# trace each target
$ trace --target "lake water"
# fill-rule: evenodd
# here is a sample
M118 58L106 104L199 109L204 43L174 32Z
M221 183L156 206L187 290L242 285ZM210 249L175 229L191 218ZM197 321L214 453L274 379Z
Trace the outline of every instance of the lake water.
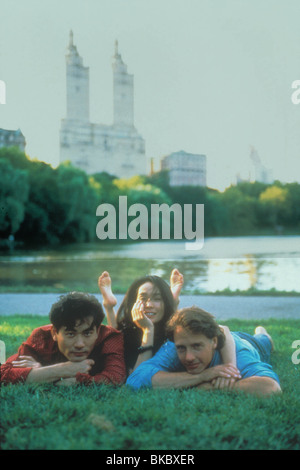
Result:
M44 286L64 289L97 291L97 279L103 270L110 271L115 291L124 291L134 279L148 273L160 275L168 281L172 268L176 267L184 274L186 291L213 292L227 288L231 290L246 290L253 287L259 290L275 289L288 292L293 291L300 292L300 236L267 236L265 237L242 237L206 238L203 249L195 251L186 251L184 242L168 241L108 244L104 242L66 246L61 248L36 251L16 251L12 254L2 253L0 260L0 278L2 286L13 286L22 288L24 286Z

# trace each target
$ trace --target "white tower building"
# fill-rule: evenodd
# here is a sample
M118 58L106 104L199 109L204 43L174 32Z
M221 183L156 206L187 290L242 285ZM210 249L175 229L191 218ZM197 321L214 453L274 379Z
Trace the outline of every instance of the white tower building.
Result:
M73 42L73 34L71 30L69 44L66 59L67 75L66 93L67 99L67 109L66 118L62 120L60 134L60 162L70 160L72 164L82 169L90 174L104 171L119 177L127 178L139 174L146 174L145 140L138 133L134 126L134 97L133 76L127 73L127 69L118 50L118 43L115 44L115 53L113 59L113 111L114 121L112 125L90 123L89 116L89 68L85 67L76 47Z
M118 40L115 43L115 53L113 63L113 108L114 126L117 127L130 128L134 127L134 95L133 90L134 86L133 81L133 75L127 74L127 67L122 60L121 56L118 51Z
M79 55L76 47L73 43L73 33L71 30L68 52L66 56L67 82L67 120L79 120L85 122L89 122L89 68L83 66L83 60Z

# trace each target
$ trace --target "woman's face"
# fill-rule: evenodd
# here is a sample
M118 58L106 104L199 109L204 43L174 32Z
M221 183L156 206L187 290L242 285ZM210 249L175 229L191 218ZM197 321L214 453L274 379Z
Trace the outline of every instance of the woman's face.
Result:
M139 287L136 300L142 301L144 305L144 313L153 323L157 323L163 319L164 313L164 303L161 294L159 290L155 285L150 282L146 282Z

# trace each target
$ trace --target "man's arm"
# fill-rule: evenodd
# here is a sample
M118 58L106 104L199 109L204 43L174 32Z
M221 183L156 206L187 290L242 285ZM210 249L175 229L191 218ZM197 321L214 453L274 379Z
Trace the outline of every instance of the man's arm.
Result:
M218 376L228 377L239 373L234 366L230 364L214 367L196 375L190 374L182 370L174 342L167 341L154 356L154 357L142 363L128 378L126 383L133 388L138 389L143 387L154 388L187 388L195 386L204 381L209 381Z
M191 374L187 372L166 372L160 371L153 375L152 380L152 384L153 388L189 388L194 387L201 384L210 382L215 379L220 378L228 379L229 380L237 376L238 372L236 368L231 364L225 364L216 366L205 370L198 374Z
M17 354L7 360L7 361L1 368L1 381L5 383L16 383L20 382L31 383L49 383L64 379L75 378L77 373L87 373L95 362L93 360L89 359L77 363L73 362L65 362L47 366L42 366L31 356L20 356Z
M85 360L80 362L65 362L43 367L38 367L32 368L28 375L26 379L26 383L52 383L62 379L66 379L75 378L77 374L83 373L88 373L94 363L94 361L90 359Z
M279 384L277 381L270 377L256 376L252 376L254 377L249 377L238 381L233 385L233 390L242 391L253 394L262 395L269 395L278 392L282 392Z
M232 391L240 391L256 395L260 395L267 396L273 393L277 393L281 392L281 388L277 381L269 377L262 377L254 376L250 377L236 381L231 388ZM205 382L207 383L200 384L197 388L205 390L216 390L215 386L210 382Z

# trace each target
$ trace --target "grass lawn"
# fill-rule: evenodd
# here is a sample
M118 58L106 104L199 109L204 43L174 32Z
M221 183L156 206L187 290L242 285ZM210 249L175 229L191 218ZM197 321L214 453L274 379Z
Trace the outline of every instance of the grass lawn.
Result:
M300 449L300 364L293 364L291 357L294 351L291 344L300 338L300 320L267 320L263 324L274 338L276 349L272 357L272 365L280 377L283 393L265 398L236 393L219 391L209 392L194 390L144 390L135 392L125 387L96 386L86 387L80 385L63 389L49 384L2 386L0 392L0 441L2 450L23 449L59 449L146 450L165 451L216 449ZM44 316L0 316L0 338L6 342L7 358L17 351L18 346L26 339L34 328L47 322ZM253 332L257 322L241 320L232 320L225 323L234 331Z

